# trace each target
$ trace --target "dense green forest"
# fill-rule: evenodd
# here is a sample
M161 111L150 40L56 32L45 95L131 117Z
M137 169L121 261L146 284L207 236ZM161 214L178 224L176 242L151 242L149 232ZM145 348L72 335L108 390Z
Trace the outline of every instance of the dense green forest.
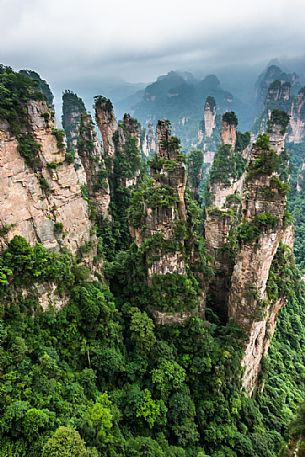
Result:
M220 324L211 302L206 310L206 320L195 315L182 324L157 326L150 312L150 305L164 301L162 290L166 286L170 291L172 302L179 307L178 296L191 302L197 282L191 271L182 289L173 276L170 284L147 288L144 278L144 260L146 246L140 248L131 240L128 227L131 218L138 218L142 200L147 198L168 205L172 197L166 188L161 196L153 192L146 165L138 163L135 141L129 141L115 160L111 181L113 221L107 223L95 218L99 242L98 257L104 268L99 280L93 279L90 271L68 252L53 253L39 244L32 246L20 236L15 236L0 256L0 457L143 457L279 457L291 435L304 432L304 407L295 421L295 413L305 398L305 290L300 270L304 268L304 199L302 193L295 194L297 171L301 163L299 148L289 149L292 157L291 210L297 222L296 237L296 266L292 254L283 247L278 251L267 286L269 299L276 299L283 290L290 299L282 311L268 356L265 360L258 389L251 398L241 388L242 331L232 323ZM37 93L38 85L28 81L25 74L18 74L2 68L0 72L1 116L10 122L22 145L21 133L18 128L24 121L23 101ZM43 311L39 307L34 286L46 281L56 284L58 295L69 299L64 309ZM196 236L203 238L203 210L192 196L187 196L192 215L192 228ZM138 185L134 190L122 189L120 177L131 172L130 156L141 173ZM228 177L227 170L222 168L225 148L221 146L218 155L219 169L214 168L211 178ZM244 164L239 158L232 172L239 176ZM187 241L187 227L180 228Z

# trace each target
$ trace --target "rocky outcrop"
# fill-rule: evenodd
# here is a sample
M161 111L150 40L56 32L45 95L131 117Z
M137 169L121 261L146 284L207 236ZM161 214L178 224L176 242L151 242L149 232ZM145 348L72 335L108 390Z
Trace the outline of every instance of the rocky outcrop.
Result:
M185 191L186 183L186 169L180 153L179 142L176 138L171 136L170 125L168 121L159 121L157 127L157 152L156 156L161 160L161 169L156 168L152 165L151 170L151 174L155 181L161 185L170 187L178 197L177 206L178 214L180 219L185 220L186 216ZM167 166L173 161L173 167Z
M203 116L203 120L199 127L198 136L198 141L196 147L197 148L203 151L203 159L205 167L205 173L208 174L210 168L213 162L214 158L219 142L219 134L218 130L216 113L217 111L216 107L216 103L214 97L208 96L205 102Z
M160 202L160 205L145 203L145 212L143 225L138 228L132 226L132 235L139 246L145 239L158 233L162 235L165 240L169 240L173 238L176 230L176 224L179 219L186 221L186 207L185 198L186 176L186 169L179 152L179 144L175 138L171 136L170 125L169 121L159 121L157 127L157 151L155 159L151 165L151 194L155 193L156 199L163 194L168 193L168 202ZM171 255L171 259L177 259L167 266L173 272L182 268L180 263L176 261L180 256L176 253ZM163 266L159 262L160 266L159 271L165 271L167 267ZM156 269L151 269L156 273ZM164 194L164 201L166 197Z
M243 177L243 173L249 153L249 148L247 147L242 151L235 151L237 133L236 131L237 119L235 113L225 113L222 118L221 129L221 143L218 149L214 164L211 170L209 185L209 200L208 205L212 207L221 208L225 207L227 197L233 194L240 193L242 187Z
M266 103L269 104L279 102L287 102L290 100L291 86L290 82L287 81L283 82L279 80L276 80L272 82L268 88L268 90L266 98Z
M288 135L288 140L289 142L298 144L305 141L305 86L300 91L297 97L292 100L292 102L289 114L290 114L290 127Z
M153 314L158 324L179 323L190 317L195 312L203 312L205 295L204 282L206 278L199 267L202 261L196 242L196 231L194 230L190 241L190 216L188 212L185 194L186 182L186 169L182 155L180 154L179 141L171 135L169 122L162 120L157 123L157 155L151 162L151 177L141 183L135 193L130 213L130 225L131 235L140 249L144 249L148 285L151 289L152 297L162 287L162 299L158 299L153 306ZM173 284L177 284L177 295L174 301L171 290ZM200 285L198 290L194 285L195 276Z
M141 149L143 154L145 158L149 158L153 156L155 154L156 150L156 140L153 125L154 124L148 123L147 129L143 129L142 134Z
M242 222L237 230L239 239L239 248L236 253L234 268L231 279L231 285L228 303L228 316L240 325L246 333L245 354L242 363L245 369L243 377L243 385L250 394L255 388L262 358L267 354L279 311L287 299L283 296L275 303L269 300L266 288L271 266L280 244L283 243L292 249L293 243L293 234L291 226L287 226L285 217L287 202L287 185L279 178L286 164L280 164L279 157L283 149L284 138L282 125L274 123L269 127L270 133L270 145L264 144L260 141L252 147L252 153L242 192Z
M125 113L123 120L118 122L115 117L111 101L101 96L95 98L96 102L96 120L102 136L106 167L109 180L111 207L110 213L112 220L112 225L105 230L115 230L117 235L116 239L117 245L117 249L128 249L132 239L128 237L129 229L127 218L131 194L140 177L141 167L141 127L137 120Z
M95 97L95 107L96 121L98 126L101 133L105 155L110 158L114 158L115 150L113 139L114 134L118 129L118 124L114 114L113 106L110 100L102 96Z
M124 115L123 120L118 123L115 117L112 104L110 100L101 96L95 97L95 108L97 124L101 133L104 152L109 174L112 175L113 190L119 185L125 187L129 187L135 184L140 172L141 146L141 127L137 120L132 117L128 114ZM125 166L121 167L124 162ZM127 166L127 161L130 164Z
M69 151L73 151L77 150L77 146L78 142L81 119L82 114L86 113L86 108L82 99L73 92L69 90L65 90L63 94L62 99L63 103L62 108L63 108L62 123L66 134L67 150Z
M221 140L222 144L229 145L231 145L233 150L234 150L236 145L236 141L237 129L236 131L237 123L237 118L234 112L228 112L223 115L221 129Z
M91 200L95 206L98 214L103 217L109 217L110 192L107 174L101 146L98 140L96 131L90 114L87 113L83 102L77 95L70 91L66 91L63 95L63 124L66 134L68 151L74 158L75 169L81 183L87 187L88 193Z
M269 85L262 113L258 118L254 126L254 131L260 133L267 130L272 111L276 109L286 112L290 117L287 141L291 143L300 143L304 141L305 135L304 125L305 123L304 107L305 99L305 88L302 88L297 95L292 94L291 83L287 81L275 80Z
M216 103L214 97L213 97L208 96L206 100L204 106L203 119L203 123L200 129L199 130L198 139L198 143L200 144L204 138L211 138L213 132L216 127Z
M86 183L89 195L96 208L98 215L107 218L111 215L109 213L110 197L110 191L107 172L104 160L101 146L98 140L94 125L92 121L91 115L87 113L83 113L80 122L79 139L77 149L80 159L86 175Z
M91 234L91 223L89 217L87 204L82 197L80 184L73 165L65 162L66 151L61 132L55 129L51 114L46 102L30 100L27 105L27 131L17 138L11 134L10 126L6 121L1 121L0 128L0 218L2 227L8 227L5 237L1 239L2 248L16 234L21 235L31 243L40 242L48 248L57 250L63 247L67 248L73 253L78 252L81 246L92 240ZM32 154L31 160L36 164L34 168L29 165L29 154Z
M283 160L285 133L289 120L288 115L275 109L271 113L268 125L269 136L265 135L258 138L257 142L240 153L234 152L230 144L222 145L217 153L210 175L210 206L206 208L205 235L208 253L212 257L216 275L210 283L209 292L215 310L223 322L233 320L244 330L246 337L244 357L242 363L244 368L243 385L250 394L255 388L263 356L267 354L271 338L275 328L278 314L287 299L281 295L276 302L270 301L267 292L267 282L274 257L282 243L292 248L293 242L293 232L291 226L286 225L286 213L288 184L282 181L287 165ZM234 175L234 171L242 158L245 169ZM231 141L232 135L225 137Z
M299 89L299 80L298 76L294 73L290 74L284 73L279 66L275 65L270 65L259 77L256 83L256 88L257 104L260 108L264 106L267 97L271 87L276 81L274 95L280 99L284 100L284 99L291 91L293 95L296 94ZM279 90L275 89L278 88Z
M209 193L208 203L205 210L205 236L207 251L212 258L215 275L209 286L209 292L214 304L214 307L222 321L226 322L228 318L228 311L227 304L230 285L230 279L233 268L232 250L229 246L229 238L232 230L240 218L240 201L244 178L243 172L246 164L246 159L244 159L241 152L235 151L236 139L236 131L237 119L234 113L225 113L222 120L221 131L221 145L218 150L210 173L210 178L208 191Z
M38 89L42 92L45 97L50 109L54 111L54 96L51 90L49 85L46 80L42 79L40 75L36 72L32 70L20 70L20 72L19 73L28 77L35 81Z

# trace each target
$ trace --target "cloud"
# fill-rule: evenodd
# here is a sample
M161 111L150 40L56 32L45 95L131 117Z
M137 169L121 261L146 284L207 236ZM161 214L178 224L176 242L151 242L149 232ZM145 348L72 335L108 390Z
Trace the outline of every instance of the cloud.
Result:
M253 2L242 0L155 0L149 3L138 0L33 0L0 0L1 15L0 20L1 37L0 44L0 61L16 68L31 68L37 70L56 88L63 88L86 84L98 87L100 81L107 79L124 79L132 81L150 81L160 74L172 69L180 69L208 72L238 64L256 64L280 56L296 56L302 53L305 34L303 23L305 8L304 0L257 0Z

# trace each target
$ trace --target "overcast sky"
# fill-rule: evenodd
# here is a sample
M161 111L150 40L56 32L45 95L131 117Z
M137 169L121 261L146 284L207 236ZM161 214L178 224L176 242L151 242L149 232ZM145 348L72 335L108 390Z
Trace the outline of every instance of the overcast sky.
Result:
M73 86L73 82L81 80L94 84L101 79L123 79L134 82L150 81L160 74L173 69L196 70L207 73L220 67L243 63L254 64L265 62L274 57L292 57L305 54L305 0L101 0L0 0L0 62L17 68L30 68L37 71L53 85L66 87Z

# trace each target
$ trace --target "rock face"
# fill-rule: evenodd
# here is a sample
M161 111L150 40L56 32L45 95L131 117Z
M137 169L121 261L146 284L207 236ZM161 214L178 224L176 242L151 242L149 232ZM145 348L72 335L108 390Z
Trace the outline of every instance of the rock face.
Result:
M114 114L113 106L110 100L101 96L95 97L95 108L97 124L101 133L106 162L109 174L112 175L111 179L113 192L117 186L129 187L135 184L140 172L141 144L141 127L137 120L132 117L128 114L125 114L123 120L118 123ZM122 162L127 165L127 161L130 165L121 167Z
M235 113L231 112L228 112L223 115L221 129L221 140L222 144L228 145L232 145L232 149L235 149L236 143L236 137L237 133L236 129L237 125L237 119Z
M259 108L263 107L266 99L268 96L268 92L270 92L270 86L276 82L274 89L278 88L279 90L275 90L274 95L277 94L278 99L284 99L284 93L287 97L288 89L289 84L289 93L291 90L293 95L296 94L299 89L299 80L298 76L294 73L290 74L285 74L279 66L275 65L270 65L259 77L256 83L256 88L257 104Z
M285 224L285 214L287 203L287 184L280 179L285 167L280 158L284 149L284 131L288 121L287 116L276 111L271 114L269 125L270 140L266 137L259 138L258 142L244 152L246 170L240 175L230 176L234 156L231 149L227 149L227 155L221 155L222 150L218 151L211 173L210 190L211 194L211 206L206 209L205 233L207 249L214 261L215 277L210 284L210 295L214 303L216 311L224 322L231 319L243 328L247 336L245 344L245 353L242 364L245 369L243 377L243 385L250 394L255 388L262 358L267 352L275 327L278 314L286 300L283 296L275 303L267 297L267 283L273 260L281 244L293 247L293 232L291 226Z
M151 157L155 154L156 150L156 140L153 125L154 124L148 123L147 129L143 129L142 139L141 144L141 148L143 155L147 158Z
M215 308L222 321L227 321L228 317L228 311L227 304L230 285L230 279L233 269L232 253L228 246L228 242L231 230L240 218L240 201L244 178L243 172L246 164L246 160L240 152L235 151L236 137L236 129L237 121L236 116L232 112L230 117L228 113L223 116L221 128L221 139L222 143L217 152L215 157L215 161L210 172L209 190L209 200L205 212L205 236L207 251L213 260L213 266L215 270L215 275L210 283L209 290L215 304ZM246 158L249 152L245 150L244 154ZM238 166L241 167L239 171Z
M94 204L99 215L105 217L109 217L110 192L107 174L101 146L98 140L94 125L92 121L91 115L86 112L85 106L81 99L75 94L67 90L63 95L63 123L66 133L68 149L75 157L75 169L82 184L87 186L88 192L91 199Z
M292 247L293 239L290 226L285 228L286 195L279 184L278 176L272 172L260 175L247 176L242 195L242 210L243 220L241 227L248 230L257 224L261 224L257 236L252 240L251 235L242 242L235 256L235 264L231 279L231 286L228 303L228 316L236 322L246 331L247 340L243 365L245 369L243 380L243 385L251 393L255 387L262 357L267 353L269 344L274 330L278 312L285 302L285 297L277 304L269 303L266 288L272 261L281 242ZM262 150L258 146L253 146L252 155L250 165L261 159Z
M156 157L159 158L163 161L172 161L177 162L173 168L173 170L164 168L162 167L159 174L158 170L152 167L151 173L156 182L162 185L171 187L174 191L178 198L177 207L179 218L185 220L186 216L185 192L186 182L186 175L185 166L180 157L179 144L174 137L171 136L169 121L159 121L157 127L157 140L158 144Z
M281 243L292 249L294 240L292 226L286 225L285 214L287 207L287 186L280 178L286 164L279 165L279 159L284 149L285 129L288 123L288 117L278 116L278 111L273 111L269 122L270 146L259 143L253 146L249 165L242 192L242 223L240 230L246 237L241 236L240 245L235 258L235 264L231 280L231 288L228 303L229 317L239 324L247 333L247 339L243 364L245 369L243 377L243 385L250 393L254 390L259 372L262 358L267 354L269 346L276 324L277 317L280 310L287 301L284 295L275 303L268 299L267 288L267 283L273 260ZM256 231L255 236L251 235L254 226ZM278 160L278 165L271 166L272 160L275 164Z
M82 114L86 113L86 108L81 98L77 96L74 92L68 90L63 93L62 99L63 103L62 107L63 107L62 123L66 134L67 150L69 151L77 149L81 119Z
M32 169L21 154L16 137L10 133L10 126L5 121L1 121L0 128L0 218L2 226L10 227L6 236L1 241L2 247L16 234L21 235L31 243L40 242L48 248L57 250L61 247L67 247L72 253L76 253L83 244L91 240L91 224L89 218L87 204L82 197L80 184L73 165L65 162L66 149L64 142L60 144L55 135L59 132L54 127L51 113L46 103L42 101L30 100L27 105L27 131L23 134L26 139L29 134L39 146L36 160L38 164L37 170Z
M289 142L298 144L305 141L305 86L300 91L297 97L292 100L291 106L289 114L290 114L290 129L288 133L288 140Z
M274 80L269 85L264 104L263 112L256 122L254 129L257 132L262 132L267 131L271 113L275 108L286 112L290 116L290 120L287 139L287 142L299 144L305 140L305 90L304 86L296 95L292 91L292 87L290 81Z
M146 205L145 214L144 232L142 227L132 229L133 235L138 245L142 243L144 239L159 233L167 240L173 239L176 227L176 223L178 219L186 220L186 205L184 196L186 184L186 169L184 164L181 160L179 149L179 145L171 135L170 124L168 121L159 121L157 127L157 149L156 158L151 167L151 175L153 179L151 191L157 193L157 192L164 193L168 190L170 196L168 205ZM174 272L175 268L181 270L181 264L173 263L170 269ZM167 267L162 266L159 261L160 270L166 271ZM179 258L176 252L172 258ZM168 168L172 161L173 167ZM151 271L157 272L153 268Z
M209 96L206 100L204 105L203 120L200 126L198 133L198 142L196 146L199 149L203 151L203 157L205 168L205 172L207 173L212 165L219 141L219 135L217 123L217 115L216 102L214 97Z
M114 133L118 130L118 124L116 119L114 115L113 106L110 100L101 96L95 97L95 107L96 121L102 136L103 146L105 154L108 157L113 158L115 153L113 138Z
M204 304L204 277L197 267L201 260L196 243L196 234L194 230L193 242L188 243L189 218L185 194L186 182L186 170L183 157L180 153L178 140L171 135L169 121L162 120L157 123L157 153L151 164L151 178L141 183L139 190L135 193L130 222L131 235L140 249L145 245L145 260L147 271L147 282L152 291L162 288L163 292L163 299L157 302L153 310L154 316L159 324L181 322L189 317L194 312L203 312ZM179 286L176 303L172 303L173 299L170 290L172 281L176 281ZM189 270L197 270L197 279L200 284L200 291L190 286L195 277Z
M203 117L203 124L202 133L206 138L210 138L212 136L213 132L216 127L216 103L214 97L213 97L208 96L205 102Z
M117 177L123 187L127 187L134 186L136 183L140 173L140 158L141 144L140 140L141 132L140 124L128 114L125 114L122 122L119 122L118 129L114 134L113 138L115 146L114 175L119 166L119 172L117 173ZM121 169L121 162L130 161L129 167Z
M290 82L287 81L283 82L279 80L275 80L269 85L266 100L267 104L274 102L287 102L290 100L291 86Z
M115 243L117 249L128 249L132 240L129 236L129 228L127 217L131 194L140 177L141 167L141 127L137 120L125 113L123 120L118 122L115 117L111 101L100 96L95 98L96 102L95 110L96 112L96 120L102 136L106 167L109 181L111 206L109 212L112 219L112 226L109 226L107 230L115 230L117 235ZM104 228L106 224L101 224Z

